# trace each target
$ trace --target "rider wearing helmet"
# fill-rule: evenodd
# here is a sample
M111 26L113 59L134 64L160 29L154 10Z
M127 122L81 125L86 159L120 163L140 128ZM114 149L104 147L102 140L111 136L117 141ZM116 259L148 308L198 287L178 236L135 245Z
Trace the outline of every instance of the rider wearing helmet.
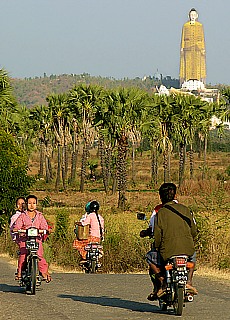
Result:
M80 220L80 224L81 226L81 222L85 220L87 216L90 212L90 202L91 204L90 200L85 206L85 212L81 218Z
M76 224L83 226L89 225L89 236L87 240L77 240L79 239L74 240L73 247L77 249L81 255L83 263L86 259L86 253L87 253L84 248L88 243L93 242L100 242L103 240L104 228L104 220L102 216L98 213L100 206L98 202L96 201L91 201L86 204L85 208L86 214L79 220L81 221Z
M90 211L90 206L91 202L89 201L85 206L85 210L88 214Z
M86 225L90 225L90 237L95 239L90 242L101 242L99 241L103 240L104 226L104 220L102 216L98 213L100 207L98 202L94 200L95 201L91 201L89 207L89 213L84 221L82 221L82 225L84 226Z
M95 212L99 212L98 211L100 207L98 202L97 201L93 201L89 203L89 213Z

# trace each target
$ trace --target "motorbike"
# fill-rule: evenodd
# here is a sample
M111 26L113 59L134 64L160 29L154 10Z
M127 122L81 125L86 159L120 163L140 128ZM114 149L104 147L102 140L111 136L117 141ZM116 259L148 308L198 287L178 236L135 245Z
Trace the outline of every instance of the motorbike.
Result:
M193 267L193 263L188 261L188 256L184 255L177 256L172 256L167 262L165 266L165 276L166 288L165 293L162 297L158 299L159 301L159 305L161 310L166 311L168 307L173 306L175 314L181 316L183 311L183 307L185 306L185 302L192 302L194 298L193 293L188 290L186 286L188 279L188 275L189 269Z
M42 234L43 234L45 230L38 230L37 228L31 227L26 230L19 230L18 232L21 234L25 233L27 238L26 243L27 254L26 259L26 267L25 271L22 271L22 277L20 281L20 286L25 287L26 289L26 293L28 294L35 295L36 291L36 290L41 284L41 275L39 274L38 265L38 259L37 251L39 247L39 242L38 244L37 239L41 233Z
M97 242L91 242L85 246L85 250L87 251L86 257L86 261L82 266L85 273L96 273L101 266L101 263L99 262L99 258L102 257L102 252L103 248L101 244Z
M176 315L182 315L183 309L185 302L192 302L194 299L194 294L187 289L186 286L188 278L189 269L194 267L193 262L188 261L189 257L186 255L179 255L177 256L173 256L169 259L167 261L163 270L165 282L166 287L163 295L158 299L159 303L159 306L162 311L167 311L167 308L173 306ZM146 221L146 217L144 213L140 212L137 215L137 219L140 220ZM144 237L147 236L150 238L154 238L149 229L146 229L144 233ZM151 244L154 246L154 243Z

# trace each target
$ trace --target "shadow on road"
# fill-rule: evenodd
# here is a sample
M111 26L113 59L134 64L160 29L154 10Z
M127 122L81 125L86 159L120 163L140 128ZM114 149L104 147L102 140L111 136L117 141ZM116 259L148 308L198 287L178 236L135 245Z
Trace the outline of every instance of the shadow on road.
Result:
M10 285L4 284L0 284L0 291L3 292L21 293L24 293L25 291L25 289L21 287L17 286Z
M72 299L72 300L91 304L95 304L103 306L116 307L126 309L133 311L142 312L161 313L165 313L160 310L158 306L147 303L133 301L120 299L121 298L115 298L104 296L82 296L70 295L60 294L62 295L58 295L58 297L68 299Z

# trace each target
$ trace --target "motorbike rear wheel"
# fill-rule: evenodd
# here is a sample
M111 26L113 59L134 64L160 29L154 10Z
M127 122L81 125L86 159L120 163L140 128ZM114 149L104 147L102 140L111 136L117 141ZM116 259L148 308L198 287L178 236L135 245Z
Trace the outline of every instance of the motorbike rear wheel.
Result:
M181 316L183 311L184 299L184 289L183 287L179 287L177 288L176 301L174 303L174 308L175 314Z
M96 273L96 261L95 260L91 260L91 273Z

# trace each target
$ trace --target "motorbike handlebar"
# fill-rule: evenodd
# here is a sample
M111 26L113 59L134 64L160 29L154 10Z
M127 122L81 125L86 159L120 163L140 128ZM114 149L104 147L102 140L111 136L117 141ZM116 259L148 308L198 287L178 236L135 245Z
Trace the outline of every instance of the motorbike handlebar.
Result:
M13 230L14 233L21 234L26 234L26 233L28 229L20 229L18 230ZM38 233L42 235L48 234L48 230L38 229Z

